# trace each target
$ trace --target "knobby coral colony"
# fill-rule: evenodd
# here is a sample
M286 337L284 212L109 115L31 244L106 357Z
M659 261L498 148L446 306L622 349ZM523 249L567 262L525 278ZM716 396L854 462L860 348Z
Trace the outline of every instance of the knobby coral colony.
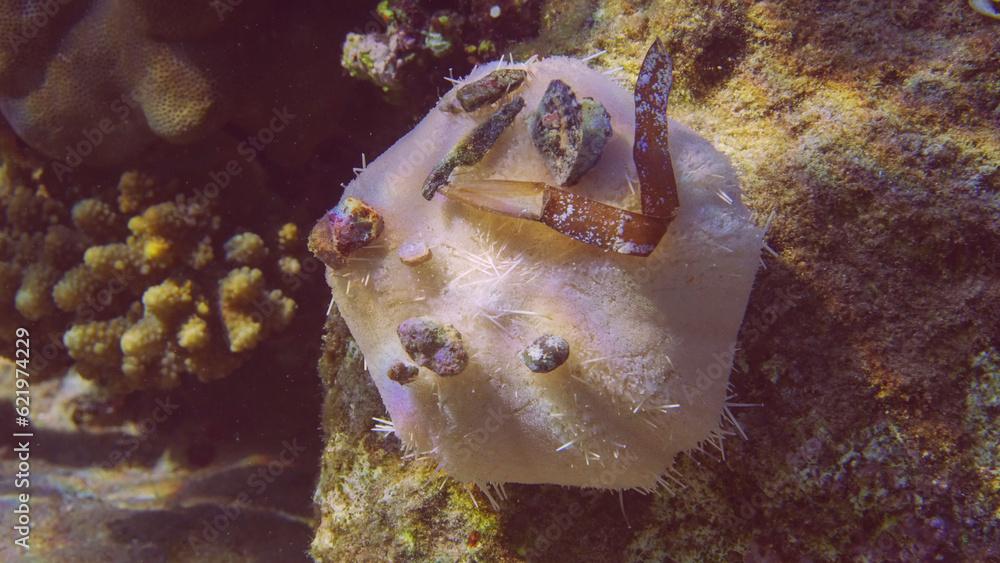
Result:
M44 346L39 350L37 368L47 364L53 374L72 360L78 373L115 393L151 388L169 388L180 384L182 374L193 374L204 382L228 376L247 360L252 351L289 326L295 314L295 275L301 268L298 230L294 223L267 225L264 237L231 225L220 213L229 199L188 197L180 192L182 181L134 171L122 174L117 186L81 186L90 196L78 199L58 185L46 186L42 173L7 162L0 169L0 228L0 325L6 326L20 318L31 322Z

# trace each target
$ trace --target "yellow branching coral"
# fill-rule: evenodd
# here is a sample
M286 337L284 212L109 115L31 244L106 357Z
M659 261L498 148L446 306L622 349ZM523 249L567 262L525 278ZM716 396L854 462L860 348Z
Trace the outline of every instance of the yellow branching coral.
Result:
M267 249L263 240L260 236L254 233L247 232L238 234L229 239L224 245L226 256L226 260L231 263L249 265L256 264L267 256Z
M120 221L116 213L108 203L95 198L86 198L76 203L72 209L72 221L75 227L87 235L96 239L108 238L114 235L116 228Z
M300 241L300 235L298 227L295 223L285 223L278 232L278 238L279 248L286 251L294 248Z
M37 263L29 266L26 270L19 288L15 296L15 308L27 319L33 321L39 320L53 311L54 307L51 297L51 290L59 276L59 272L49 264Z
M290 326L297 307L291 295L298 287L304 250L294 224L268 224L269 219L239 218L242 225L265 224L261 234L229 225L218 210L226 205L227 214L233 210L224 193L210 199L181 194L179 182L138 171L123 173L116 187L103 188L98 185L82 188L85 197L63 202L79 192L46 187L41 175L7 162L0 170L0 213L7 220L0 225L0 309L5 327L31 323L33 333L46 332L39 340L58 343L56 368L73 361L78 372L113 392L174 387L188 374L204 381L225 377L241 366L264 342Z
M297 305L279 290L268 291L265 287L263 273L257 268L242 267L231 271L219 283L219 298L223 320L232 352L242 352L255 347L272 332L283 330L291 321Z
M64 334L63 341L81 367L92 374L112 373L120 367L122 359L120 341L128 326L128 319L121 317L108 321L99 321L74 325ZM100 376L93 379L100 380Z

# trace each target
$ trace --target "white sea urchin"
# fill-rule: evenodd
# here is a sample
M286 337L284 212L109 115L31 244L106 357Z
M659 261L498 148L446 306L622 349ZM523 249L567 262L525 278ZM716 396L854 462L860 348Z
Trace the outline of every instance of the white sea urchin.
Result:
M410 451L431 453L441 468L458 480L481 483L550 483L607 488L656 489L668 475L675 455L714 440L723 417L735 341L759 261L763 231L752 223L729 161L700 136L671 120L669 138L681 206L662 240L647 258L629 256L584 244L536 223L492 214L436 196L428 202L420 194L426 178L453 146L504 101L469 113L454 112L454 90L417 127L367 167L347 186L344 197L359 198L383 216L385 228L378 247L362 249L327 275L339 309L363 353L392 421L381 428L396 433ZM562 80L580 97L599 101L610 115L613 132L597 164L570 189L591 199L631 210L641 204L630 179L639 177L632 157L636 111L632 96L609 77L576 59L556 57L504 67L526 69L528 78L517 92L528 108L535 108L552 80ZM403 320L425 317L458 330L465 350L469 361L460 373L441 378L425 366L403 385L391 370L410 359L397 331ZM472 172L480 179L555 183L531 139L526 114L520 114ZM521 361L520 352L543 334L565 339L571 351L567 360L549 373L534 373ZM398 248L416 239L433 251L429 261L405 265L397 256ZM483 77L498 65L486 65L455 87Z

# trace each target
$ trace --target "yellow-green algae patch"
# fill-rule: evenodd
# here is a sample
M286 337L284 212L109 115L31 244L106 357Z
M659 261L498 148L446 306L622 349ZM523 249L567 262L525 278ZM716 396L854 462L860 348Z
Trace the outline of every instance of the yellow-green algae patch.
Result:
M449 479L424 460L402 460L398 439L371 433L372 418L385 416L379 395L364 368L364 362L335 308L327 323L320 369L327 388L324 409L324 431L326 438L321 467L321 476L315 499L324 523L318 529L312 545L312 556L324 561L359 560L437 560L460 561L509 560L500 540L498 515L477 492Z

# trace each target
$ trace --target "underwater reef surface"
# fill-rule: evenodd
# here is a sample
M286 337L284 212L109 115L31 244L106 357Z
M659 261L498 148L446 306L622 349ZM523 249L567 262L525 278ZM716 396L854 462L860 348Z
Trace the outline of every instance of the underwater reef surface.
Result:
M433 100L435 89L440 86L438 73L459 70L470 65L491 61L507 54L506 49L517 40L535 36L539 26L540 0L464 0L460 2L437 2L433 0L380 0L363 27L347 34L343 44L341 64L350 76L367 81L379 89L386 99L398 105L408 105Z
M0 1L0 29L20 42L0 45L0 104L21 139L0 125L0 330L1 355L9 355L13 326L30 326L39 352L54 351L33 382L37 452L33 468L37 561L296 561L312 555L317 560L573 561L998 560L1000 540L1000 280L997 251L1000 246L1000 25L961 2L604 0L361 3L282 11L265 0L189 3L164 11L158 2L64 1L58 14L30 19ZM605 50L595 61L631 88L643 54L656 35L663 38L677 65L671 113L730 157L740 174L744 200L768 228L773 255L765 255L743 326L732 380L742 408L735 413L749 440L739 440L679 460L684 489L657 496L511 484L496 509L478 489L446 479L424 460L404 459L397 440L371 431L386 410L336 309L323 321L329 295L314 261L285 246L293 223L301 230L336 201L351 166L386 149L447 85L442 77L501 54L586 56ZM429 39L415 48L423 82L384 89L368 76L340 44L382 40L403 12L402 36ZM138 274L105 305L100 291L88 292L100 318L89 319L71 305L89 276L88 248L109 248L92 253L122 252L112 264ZM216 173L232 180L204 221L180 233L169 220ZM252 293L268 302L275 289L274 311L296 309L289 322L241 322L238 294ZM0 428L12 433L12 364L0 361ZM183 369L200 341L222 362L202 378ZM264 132L271 138L247 163L238 142ZM13 475L17 457L6 443L0 447L0 474ZM18 492L6 481L0 489L0 508L9 515ZM286 135L270 126L285 105L294 118ZM122 66L109 83L92 74L120 56ZM162 70L129 97L148 63ZM117 135L94 142L104 116ZM238 41L239 65L219 63ZM447 36L452 14L463 16L460 32ZM109 322L102 330L72 329L89 321ZM211 257L197 251L204 236L211 237ZM123 357L106 357L115 336ZM21 557L5 542L0 559ZM84 158L78 148L109 154Z
M446 479L418 460L401 460L398 442L371 432L372 417L384 417L383 408L344 325L335 315L329 319L320 371L329 390L324 408L325 448L317 500L322 519L311 551L317 559L514 561L529 560L573 561L996 560L1000 557L1000 484L997 416L1000 409L1000 274L996 255L1000 244L1000 58L998 25L961 2L635 2L576 0L544 3L539 35L512 50L517 59L550 54L588 55L605 49L599 61L630 86L648 43L660 35L677 62L676 95L671 113L729 155L740 173L745 199L769 230L773 255L765 255L742 331L733 379L739 402L763 406L738 409L737 418L750 438L726 440L723 461L718 449L680 458L683 490L656 496L605 493L551 486L508 485L497 509L478 490Z
M11 542L0 544L0 561L158 562L175 561L309 561L306 551L315 523L310 504L320 443L314 430L317 411L313 404L319 390L312 373L295 371L296 358L285 357L237 371L229 378L201 386L185 386L169 392L135 393L112 402L102 398L98 386L74 373L32 384L31 467L25 478L30 479L31 551L27 554ZM8 434L25 430L13 425L14 363L0 358L1 429ZM9 516L22 504L17 497L27 489L15 488L13 477L0 484L0 509ZM17 459L6 446L0 458L0 471L11 477L19 472Z
M295 344L320 332L323 308L300 308L299 304L323 300L321 266L308 255L296 224L305 222L265 185L264 167L240 158L231 139L224 137L130 162L135 167L76 170L71 181L61 181L45 160L0 127L0 260L2 304L0 345L13 354L17 326L30 331L30 372L32 561L303 560L313 527L311 498L318 455L316 353ZM15 365L0 357L0 415L7 433L14 432ZM18 495L26 491L11 480L0 485L0 506L7 515L19 506ZM9 441L0 450L0 472L18 474L18 457ZM209 178L242 162L226 188L206 188ZM0 560L21 560L21 550L7 542L0 549Z

